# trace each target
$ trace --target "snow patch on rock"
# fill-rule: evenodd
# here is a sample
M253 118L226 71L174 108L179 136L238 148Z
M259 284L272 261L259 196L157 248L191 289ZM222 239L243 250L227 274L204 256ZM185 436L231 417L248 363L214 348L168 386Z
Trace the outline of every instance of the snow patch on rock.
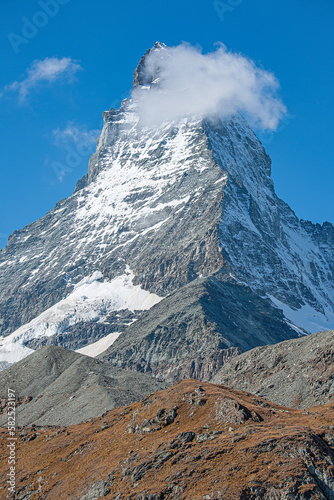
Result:
M45 311L28 323L24 325L8 336L0 338L0 362L6 361L10 363L17 362L34 351L23 344L32 339L51 336L62 333L66 335L66 330L71 326L80 322L97 321L103 322L112 311L127 309L132 312L140 310L148 310L163 298L144 290L140 286L131 284L135 275L127 268L126 273L110 281L102 281L102 274L96 270L92 275L81 280L67 297Z
M90 357L95 357L104 352L107 348L113 344L120 334L120 332L113 332L108 335L91 344L88 345L80 349L76 350L78 353L86 355Z
M298 326L300 327L309 333L315 333L321 331L330 330L334 330L334 314L328 310L323 314L313 308L308 303L298 309L293 309L286 304L280 301L271 295L268 294L268 296L275 306L282 310L285 316L289 321L289 325L290 323L299 331Z

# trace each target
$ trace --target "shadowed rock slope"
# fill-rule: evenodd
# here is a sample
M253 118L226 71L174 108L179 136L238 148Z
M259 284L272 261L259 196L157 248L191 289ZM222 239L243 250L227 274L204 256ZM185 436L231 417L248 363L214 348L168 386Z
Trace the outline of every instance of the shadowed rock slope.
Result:
M269 403L264 399L217 385L186 380L165 391L156 393L130 406L115 409L92 421L66 428L38 427L19 429L16 451L19 458L17 465L17 499L74 500L95 500L103 498L117 500L208 500L212 499L237 500L273 499L282 500L325 500L334 498L334 409L331 404L306 411L291 409ZM0 494L5 495L7 464L3 460L0 464ZM0 450L4 456L7 450L7 432L3 429L0 433Z
M212 380L217 383L222 383L239 390L244 390L264 397L276 403L298 408L304 408L319 404L324 404L334 397L334 330L317 333L304 337L287 341L274 345L259 347L241 355L225 364Z
M0 425L6 425L7 419L6 411L7 387L14 389L18 399L17 416L17 424L22 425L36 424L41 425L67 425L81 422L87 419L101 415L104 411L139 400L144 395L166 387L167 386L143 374L136 374L115 368L102 362L60 347L48 346L39 350L0 373L0 390L1 406Z
M281 311L273 307L228 273L208 278L200 278L167 297L147 312L124 332L99 358L119 367L149 373L158 379L173 383L179 379L192 378L208 381L228 359L254 347L297 337L297 333L285 323Z

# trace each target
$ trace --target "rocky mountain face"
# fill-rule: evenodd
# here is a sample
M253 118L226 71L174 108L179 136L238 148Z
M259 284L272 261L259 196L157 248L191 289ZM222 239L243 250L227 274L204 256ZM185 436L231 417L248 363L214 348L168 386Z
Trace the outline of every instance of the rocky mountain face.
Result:
M79 348L114 332L126 341L133 332L133 325L124 327L124 318L139 319L142 314L160 301L170 301L169 294L187 294L187 285L201 288L203 279L210 277L210 301L214 303L217 290L225 287L224 276L231 274L242 320L232 317L236 309L226 310L215 322L202 312L203 323L208 322L216 342L207 356L227 347L245 349L295 336L296 329L312 332L330 328L334 320L334 277L333 256L334 226L327 222L321 226L299 220L288 206L276 196L270 173L270 160L259 140L240 114L226 119L187 117L176 122L165 122L156 127L142 126L135 99L123 101L120 109L103 113L104 125L95 153L90 159L88 173L78 184L72 196L60 202L43 218L12 234L6 247L0 251L0 361L3 367L31 353L32 349L49 342ZM144 56L135 73L135 88L152 86L158 68L147 76ZM260 308L267 311L277 309L273 316L274 330L266 314L252 317L255 296ZM286 323L277 337L279 310L283 310ZM224 334L221 326L223 316L230 319ZM251 328L244 325L247 314L253 318ZM160 358L159 347L149 359ZM158 44L151 50L165 51L165 47ZM234 328L239 340L232 342ZM267 329L268 335L255 335ZM233 307L227 292L226 301ZM180 300L180 317L184 314ZM225 303L222 295L218 304ZM154 336L158 330L152 325Z
M304 408L327 403L334 398L334 330L321 332L297 339L287 341L274 345L259 347L240 355L237 359L232 359L223 366L213 378L212 382L224 384L239 390L244 390L263 397L276 403L295 408Z
M229 274L220 273L209 278L199 278L171 294L144 314L134 323L105 351L99 356L102 360L119 367L147 373L163 381L173 383L181 379L194 378L201 380L210 380L220 367L230 359L256 346L289 339L298 335L284 321L283 313L271 305Z
M334 482L334 415L333 404L305 410L290 409L267 401L262 398L217 385L186 380L169 389L146 397L141 401L109 412L88 422L66 428L39 426L17 429L16 453L20 457L16 471L17 482L16 495L17 500L41 498L52 500L97 500L103 498L114 500L214 500L218 499L231 500L273 499L284 500L333 500ZM0 461L0 492L4 498L8 471L6 461ZM0 428L0 449L3 457L7 454L8 432Z

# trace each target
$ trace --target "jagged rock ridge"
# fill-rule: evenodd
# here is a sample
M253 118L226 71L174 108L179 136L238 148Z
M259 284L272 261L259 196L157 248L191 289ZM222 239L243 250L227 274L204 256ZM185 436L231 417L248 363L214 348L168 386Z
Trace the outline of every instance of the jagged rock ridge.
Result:
M276 403L291 407L304 408L327 403L334 398L334 368L333 364L334 352L334 330L324 332L320 332L304 337L287 341L274 345L259 347L242 354L236 359L232 359L223 366L213 378L213 382L222 384L259 395Z
M219 273L219 276L197 279L172 294L153 307L134 323L105 351L98 357L118 367L148 373L161 380L171 383L181 379L192 378L209 381L219 368L232 358L256 346L289 339L298 335L284 321L282 313L238 281L232 275Z

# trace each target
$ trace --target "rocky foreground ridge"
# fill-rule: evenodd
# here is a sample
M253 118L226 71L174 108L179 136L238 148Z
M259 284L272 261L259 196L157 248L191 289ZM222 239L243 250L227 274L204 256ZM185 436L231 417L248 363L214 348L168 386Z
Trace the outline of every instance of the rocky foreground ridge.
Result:
M0 426L6 426L7 416L8 388L14 389L17 396L16 418L19 425L69 425L79 423L90 418L99 416L108 410L140 400L144 395L164 389L167 385L159 382L149 376L118 369L103 362L60 347L48 346L42 348L0 373Z
M334 498L334 408L332 403L302 411L283 407L256 396L217 385L186 380L164 391L148 396L139 402L107 412L103 416L75 426L63 427L34 426L18 429L17 453L20 458L17 465L17 499L80 500L97 500L103 498L116 500L209 499L239 500L264 499L330 500ZM0 430L0 446L2 457L7 453L7 431ZM5 495L6 464L3 460L0 464L1 494Z
M230 360L223 366L213 378L213 382L227 385L236 389L246 391L264 397L269 400L289 407L304 408L320 404L324 404L334 397L334 330L317 333L304 337L283 342L279 344L259 347Z

